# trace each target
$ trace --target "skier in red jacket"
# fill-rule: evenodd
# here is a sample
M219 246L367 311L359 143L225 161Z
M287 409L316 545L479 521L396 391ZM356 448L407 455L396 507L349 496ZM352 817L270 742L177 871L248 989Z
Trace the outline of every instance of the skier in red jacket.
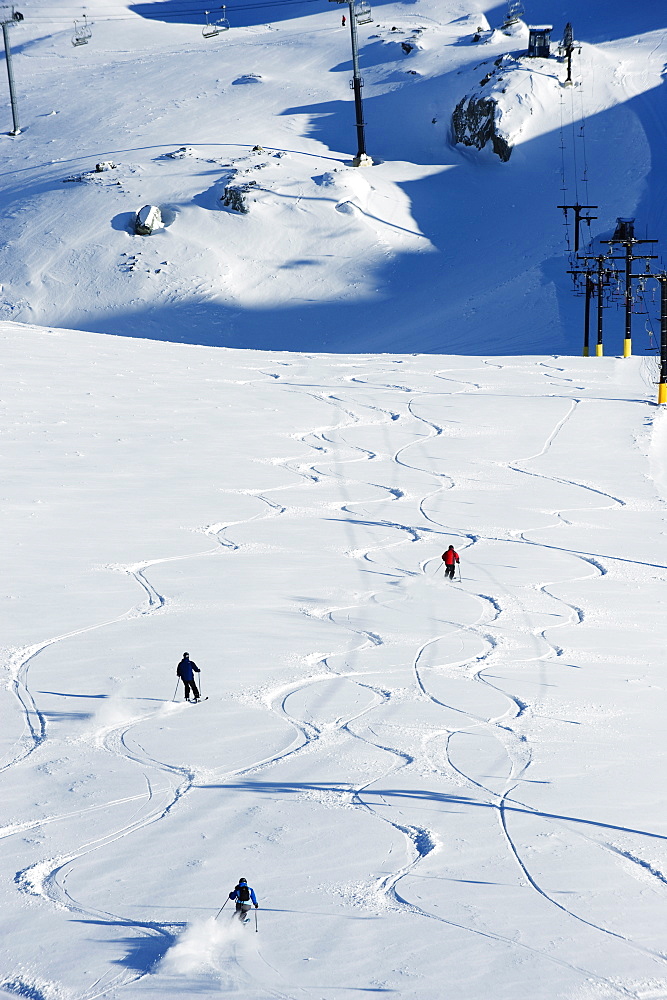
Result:
M445 576L453 581L454 578L455 570L460 561L458 553L454 549L453 545L449 545L449 549L442 554L442 558L445 564Z

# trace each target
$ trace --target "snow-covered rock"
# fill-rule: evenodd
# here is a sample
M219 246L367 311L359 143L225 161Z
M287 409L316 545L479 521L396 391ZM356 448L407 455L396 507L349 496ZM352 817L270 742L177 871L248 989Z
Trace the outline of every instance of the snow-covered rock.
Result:
M538 119L545 107L557 106L560 64L554 60L531 58L506 54L482 66L486 71L473 92L467 94L458 102L452 115L453 142L482 149L490 142L494 151L504 163L509 160L514 146L528 138L535 131L530 118Z
M136 235L151 235L155 230L163 227L162 215L159 207L151 205L146 205L137 213L134 227Z

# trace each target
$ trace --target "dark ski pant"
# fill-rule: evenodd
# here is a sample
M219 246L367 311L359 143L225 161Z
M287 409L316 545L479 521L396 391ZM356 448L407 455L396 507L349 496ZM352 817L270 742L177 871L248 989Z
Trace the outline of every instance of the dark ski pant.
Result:
M239 919L242 921L245 919L246 914L248 914L251 908L251 902L236 901L236 913Z
M192 690L193 695L197 700L199 697L199 692L195 682L193 677L193 679L189 681L183 679L184 686L185 690L185 698L189 699L190 694L190 690Z
M445 576L448 578L453 580L455 575L456 564L452 563L451 565L445 565Z

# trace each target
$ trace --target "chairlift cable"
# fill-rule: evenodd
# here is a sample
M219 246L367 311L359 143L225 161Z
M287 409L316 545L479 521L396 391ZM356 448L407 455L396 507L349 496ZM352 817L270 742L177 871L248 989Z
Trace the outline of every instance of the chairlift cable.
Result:
M563 204L567 199L567 190L565 160L565 140L563 120L563 95L561 89L560 96L560 139L561 161L561 189L563 197ZM571 246L568 211L564 211L565 223L564 221L566 242L568 254L571 254Z
M571 121L572 135L572 153L573 161L574 181L575 199L577 204L579 204L578 181L578 168L576 142L577 137L576 128L574 102L574 96L572 92L573 88L570 88Z
M585 192L585 196L586 204L590 202L588 187L588 170L586 140L586 116L584 100L584 93L583 84L579 85L579 94L581 110L581 120L580 135L582 142L583 168L583 180Z

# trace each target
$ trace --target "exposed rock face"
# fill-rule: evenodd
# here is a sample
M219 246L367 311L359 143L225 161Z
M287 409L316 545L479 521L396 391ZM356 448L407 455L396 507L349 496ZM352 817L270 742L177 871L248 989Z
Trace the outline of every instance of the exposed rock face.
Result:
M230 183L225 188L221 200L224 205L229 208L242 214L248 214L249 208L247 201L247 194L257 185L256 181Z
M494 151L504 163L510 159L512 147L497 129L497 119L499 115L499 108L496 99L473 95L467 95L459 101L452 115L452 123L455 142L481 149L490 141Z

